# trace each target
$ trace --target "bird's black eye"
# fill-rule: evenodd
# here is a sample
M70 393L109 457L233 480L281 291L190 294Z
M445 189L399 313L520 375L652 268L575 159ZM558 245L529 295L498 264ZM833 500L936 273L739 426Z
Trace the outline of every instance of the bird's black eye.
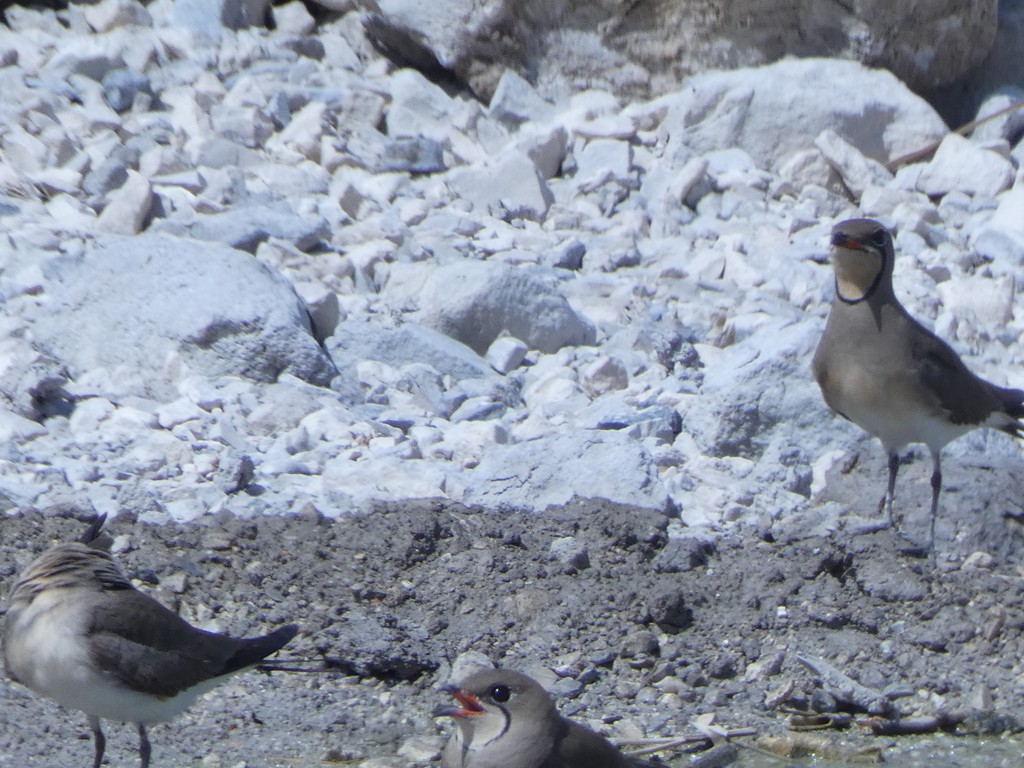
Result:
M495 685L490 690L490 696L495 702L502 703L506 702L509 700L511 693L509 688L504 685Z
M871 235L871 243L878 248L881 249L885 247L887 239L887 232L883 229L878 229Z

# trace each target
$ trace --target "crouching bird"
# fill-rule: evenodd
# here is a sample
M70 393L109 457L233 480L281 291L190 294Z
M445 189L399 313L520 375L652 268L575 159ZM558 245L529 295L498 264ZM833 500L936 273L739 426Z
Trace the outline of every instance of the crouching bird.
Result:
M831 255L835 276L835 295L827 322L813 360L813 371L825 400L832 409L880 440L888 456L888 483L878 511L886 510L885 524L891 526L894 490L899 464L899 451L911 443L925 443L932 457L930 525L927 551L934 553L934 528L942 482L941 451L947 443L973 430L987 426L1020 438L1024 413L1024 391L996 386L971 372L952 348L913 318L898 301L893 290L894 245L889 231L874 219L855 219L836 223L831 234Z
M454 718L456 727L443 752L441 768L654 768L655 764L624 755L601 735L560 715L548 693L533 679L521 673L504 668L473 673L456 685L444 688L455 698L458 706L439 708L434 714Z
M151 597L135 589L111 554L98 546L104 517L100 517L78 542L55 545L30 564L15 583L8 600L1 652L8 676L33 691L86 714L95 739L94 768L100 768L105 750L105 737L100 724L101 719L136 723L140 739L141 768L148 768L151 752L146 725L171 719L232 674L260 665L261 669L274 670L276 662L264 660L294 638L298 627L287 624L264 636L240 639L195 628Z

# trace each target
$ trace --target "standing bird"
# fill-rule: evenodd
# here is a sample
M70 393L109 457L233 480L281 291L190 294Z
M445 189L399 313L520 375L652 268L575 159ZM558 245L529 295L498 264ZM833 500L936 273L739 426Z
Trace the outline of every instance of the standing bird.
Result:
M170 719L191 705L198 696L226 680L228 676L259 664L261 668L276 669L276 663L263 660L289 642L297 632L297 626L285 625L265 636L241 639L197 629L152 598L135 589L111 555L97 546L104 517L99 517L79 542L56 545L31 563L20 576L9 597L1 651L9 678L70 708L86 712L94 736L95 752L94 768L100 768L105 750L105 737L100 725L100 718L136 723L140 739L141 768L148 768L151 751L145 725Z
M989 426L1020 438L1024 413L1024 391L1000 387L972 374L951 347L911 317L893 294L894 247L890 233L879 222L868 219L852 219L835 224L831 238L831 254L835 275L835 296L824 332L813 360L813 371L828 406L880 440L888 456L888 485L878 510L886 509L886 526L893 523L892 503L899 464L898 452L910 443L926 443L933 459L931 512L928 551L933 550L935 521L942 481L940 452L947 443L975 429Z
M653 768L654 764L624 755L600 734L560 716L550 696L538 683L526 675L505 668L475 672L457 685L444 688L456 699L459 706L439 708L436 715L454 717L457 726L443 751L441 768Z

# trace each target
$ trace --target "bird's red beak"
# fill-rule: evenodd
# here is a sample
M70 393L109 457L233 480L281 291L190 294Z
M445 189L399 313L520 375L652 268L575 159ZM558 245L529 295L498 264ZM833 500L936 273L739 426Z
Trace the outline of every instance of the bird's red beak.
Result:
M454 697L460 706L456 707L439 707L434 713L435 716L447 716L459 718L465 718L483 714L485 710L480 704L477 698L471 694L465 692L454 686L446 686L442 689Z
M837 232L832 235L831 244L834 246L846 248L850 250L864 250L862 244L858 241L841 232Z

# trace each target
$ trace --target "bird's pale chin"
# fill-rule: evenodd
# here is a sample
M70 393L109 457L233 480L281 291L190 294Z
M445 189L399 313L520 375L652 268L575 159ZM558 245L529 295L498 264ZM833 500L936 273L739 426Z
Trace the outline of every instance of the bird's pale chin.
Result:
M838 292L841 298L848 302L863 300L872 290L884 265L882 257L876 252L863 248L855 241L850 240L832 249L832 259Z

